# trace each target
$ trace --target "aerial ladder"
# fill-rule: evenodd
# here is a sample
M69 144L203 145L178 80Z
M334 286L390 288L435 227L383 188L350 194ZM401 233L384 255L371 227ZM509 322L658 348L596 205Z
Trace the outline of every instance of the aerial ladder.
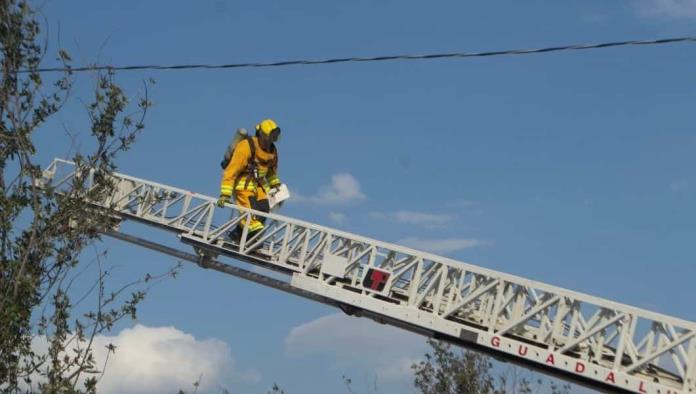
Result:
M223 208L216 207L216 198L119 173L112 173L115 192L100 201L87 201L91 206L110 209L116 222L131 221L172 233L192 249L183 250L125 233L116 225L107 235L218 271L339 308L349 315L359 316L473 349L580 384L603 391L659 394L696 393L696 323L466 263L275 214L258 212L230 204ZM44 171L42 182L59 192L69 188L78 171L74 163L56 158ZM264 232L250 235L247 228L251 214L267 218ZM284 274L264 274L262 270L246 270L227 261L233 259ZM244 226L239 242L230 242L225 234L239 225ZM239 215L229 215L234 209Z

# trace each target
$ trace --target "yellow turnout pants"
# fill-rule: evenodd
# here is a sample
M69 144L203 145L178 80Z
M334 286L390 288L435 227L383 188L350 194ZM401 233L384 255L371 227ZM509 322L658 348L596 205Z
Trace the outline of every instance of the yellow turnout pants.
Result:
M270 208L265 190L261 187L256 187L255 190L235 190L235 200L237 205L244 207L249 208L263 212L270 212ZM249 225L249 232L254 232L262 230L264 227L265 218L252 215L251 221ZM246 226L246 218L243 218L240 222L240 227ZM240 214L245 214L244 212L240 212Z

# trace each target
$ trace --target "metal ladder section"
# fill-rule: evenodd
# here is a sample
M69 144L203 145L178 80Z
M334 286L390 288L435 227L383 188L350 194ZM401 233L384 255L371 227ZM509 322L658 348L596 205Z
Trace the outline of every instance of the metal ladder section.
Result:
M88 201L92 205L110 208L119 221L130 220L175 233L184 243L194 246L195 255L114 230L109 235L288 292L341 308L347 312L487 352L498 358L539 369L571 381L603 390L642 393L696 393L696 323L465 263L275 214L253 213L266 218L266 230L250 238L245 224L240 242L230 244L225 235L253 212L233 205L218 209L215 198L122 174L114 173L116 192L104 201ZM59 192L69 187L75 173L75 164L56 158L44 172L44 184L50 184ZM229 257L287 274L288 280L284 281L222 263L219 257Z

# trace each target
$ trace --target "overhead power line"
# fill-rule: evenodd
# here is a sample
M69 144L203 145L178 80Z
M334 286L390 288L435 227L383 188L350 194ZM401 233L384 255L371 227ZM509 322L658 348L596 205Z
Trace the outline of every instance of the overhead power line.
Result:
M628 46L640 46L690 42L696 42L696 36L646 40L640 40L586 44L577 44L534 49L518 49L481 52L461 52L413 55L395 55L368 57L352 57L306 60L291 60L272 62L256 62L221 64L188 64L166 65L127 65L123 66L103 65L95 65L76 67L59 67L39 68L38 72L64 72L69 71L76 72L109 70L120 71L149 70L179 70L202 69L227 69L250 68L277 67L300 65L311 65L332 64L354 62L371 62L401 60L424 60L454 58L464 58L535 54L564 51L584 50Z

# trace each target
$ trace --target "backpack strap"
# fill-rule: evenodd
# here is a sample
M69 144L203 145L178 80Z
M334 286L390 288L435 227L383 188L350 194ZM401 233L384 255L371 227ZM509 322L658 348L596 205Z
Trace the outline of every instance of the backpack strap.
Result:
M256 165L256 149L255 144L252 137L250 136L246 136L245 138L248 143L250 148L250 152L251 156L248 165L247 163L248 167L250 162L253 167L257 166Z
M273 161L272 166L277 166L278 162L278 153L276 147L274 143L271 143L272 151L274 157Z
M250 157L247 163L247 175L245 184L243 189L247 188L252 177L257 183L257 188L259 184L258 179L256 164L256 147L252 137L250 136L246 136L246 140L249 145L250 151Z
M270 149L270 153L274 155L274 158L269 160L264 160L260 158L257 159L256 163L265 166L269 167L274 165L277 161L277 152L276 148L274 144L271 144Z
M244 189L247 188L251 179L252 178L257 181L257 185L259 184L256 166L256 151L255 144L251 136L246 136L245 139L249 146L250 152L250 157L247 162L247 168L245 172L239 172L234 182L234 189L235 191L241 177L241 176L246 175L246 179Z

